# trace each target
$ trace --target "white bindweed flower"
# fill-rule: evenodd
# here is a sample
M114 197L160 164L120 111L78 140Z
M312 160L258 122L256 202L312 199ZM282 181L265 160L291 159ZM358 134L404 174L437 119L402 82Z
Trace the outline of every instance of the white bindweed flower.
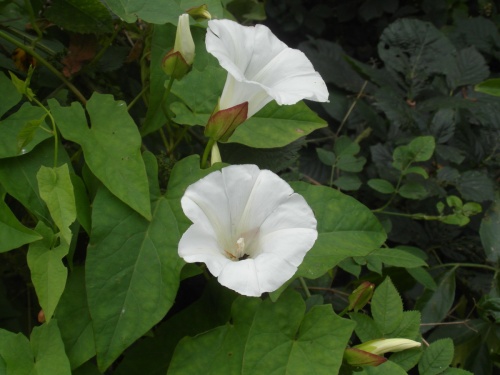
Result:
M216 57L222 67L228 71L228 75L219 105L220 110L231 108L242 103L248 102L248 109L247 118L251 117L273 99L280 105L289 105L294 104L303 99L307 99L320 102L327 102L329 94L325 83L304 53L298 50L289 48L286 44L280 41L266 26L258 25L251 27L246 27L229 20L210 20L208 24L206 43L207 51Z
M188 187L181 201L183 211L193 224L183 235L180 241L178 251L180 256L187 262L204 262L221 284L243 295L258 296L265 292L271 292L277 289L293 276L305 255L317 239L316 220L311 209L302 196L294 192L288 184L274 173L267 170L260 170L256 165L233 165L212 173Z

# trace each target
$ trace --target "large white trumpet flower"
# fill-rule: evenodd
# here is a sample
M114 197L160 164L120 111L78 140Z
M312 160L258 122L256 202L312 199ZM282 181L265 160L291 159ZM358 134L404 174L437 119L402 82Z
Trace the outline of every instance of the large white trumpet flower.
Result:
M307 252L317 239L316 220L311 209L302 196L293 192L292 188L283 180L275 174L267 170L260 170L256 165L234 165L212 173L188 187L181 201L183 211L193 224L183 235L180 241L178 251L180 256L187 262L204 262L211 273L216 276L221 284L245 296L259 296L265 292L271 292L277 289L293 276Z

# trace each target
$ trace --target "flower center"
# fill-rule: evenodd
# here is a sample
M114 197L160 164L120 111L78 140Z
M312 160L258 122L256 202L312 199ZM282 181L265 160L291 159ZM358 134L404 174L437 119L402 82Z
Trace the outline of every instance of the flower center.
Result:
M245 242L243 237L241 237L237 240L236 244L236 248L232 251L234 252L225 251L230 260L236 261L248 259L249 255L245 253Z

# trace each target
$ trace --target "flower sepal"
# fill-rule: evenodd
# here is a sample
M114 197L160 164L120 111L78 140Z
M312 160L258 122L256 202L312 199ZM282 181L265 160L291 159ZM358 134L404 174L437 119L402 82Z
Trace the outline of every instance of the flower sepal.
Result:
M188 64L179 51L175 51L173 49L167 53L162 62L162 70L168 75L178 80L182 79L191 69L191 65Z
M214 139L215 141L226 142L234 132L238 126L242 124L247 119L248 109L248 102L244 102L242 103L227 109L219 110L217 107L209 119L205 129L205 135L210 138Z
M387 361L385 357L374 354L354 347L352 348L347 348L344 352L343 358L346 363L352 366L360 367L367 366L371 366L376 367Z
M162 70L167 74L174 78L179 80L185 76L190 70L194 60L195 52L195 46L190 29L189 18L188 14L184 13L179 16L178 24L174 46L174 48L166 54L162 61Z

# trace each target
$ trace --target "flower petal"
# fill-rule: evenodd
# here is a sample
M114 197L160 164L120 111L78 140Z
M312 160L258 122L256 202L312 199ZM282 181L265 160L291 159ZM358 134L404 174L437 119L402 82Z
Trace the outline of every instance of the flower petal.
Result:
M257 259L248 259L241 261L228 263L221 272L218 278L219 283L243 295L250 296L260 296L266 292L271 292L277 289L293 276L297 268L274 254L265 254Z
M308 99L318 101L328 101L328 91L326 85L320 75L314 69L310 61L301 51L289 48L275 36L266 26L244 27L235 22L228 20L214 20L209 22L206 40L207 51L214 55L222 66L229 73L221 99L221 108L225 109L246 101L249 102L249 117L258 111L266 104L274 98L278 104L294 104L303 99Z
M224 250L213 232L209 231L201 225L193 224L182 236L178 246L178 250L179 256L183 258L187 263L203 262L214 276L218 276L227 263L231 263L233 262L223 255Z
M217 171L206 176L188 187L184 195L181 200L181 205L186 216L194 223L201 226L208 232L212 229L222 246L229 246L231 226L227 196L223 187L224 185L221 172Z
M231 213L231 217L232 233L236 235L242 235L246 233L252 233L259 229L261 225L276 208L286 201L293 192L292 188L283 180L275 174L267 170L259 170L258 167L251 165L236 165L222 169L226 193L229 200L229 209Z

